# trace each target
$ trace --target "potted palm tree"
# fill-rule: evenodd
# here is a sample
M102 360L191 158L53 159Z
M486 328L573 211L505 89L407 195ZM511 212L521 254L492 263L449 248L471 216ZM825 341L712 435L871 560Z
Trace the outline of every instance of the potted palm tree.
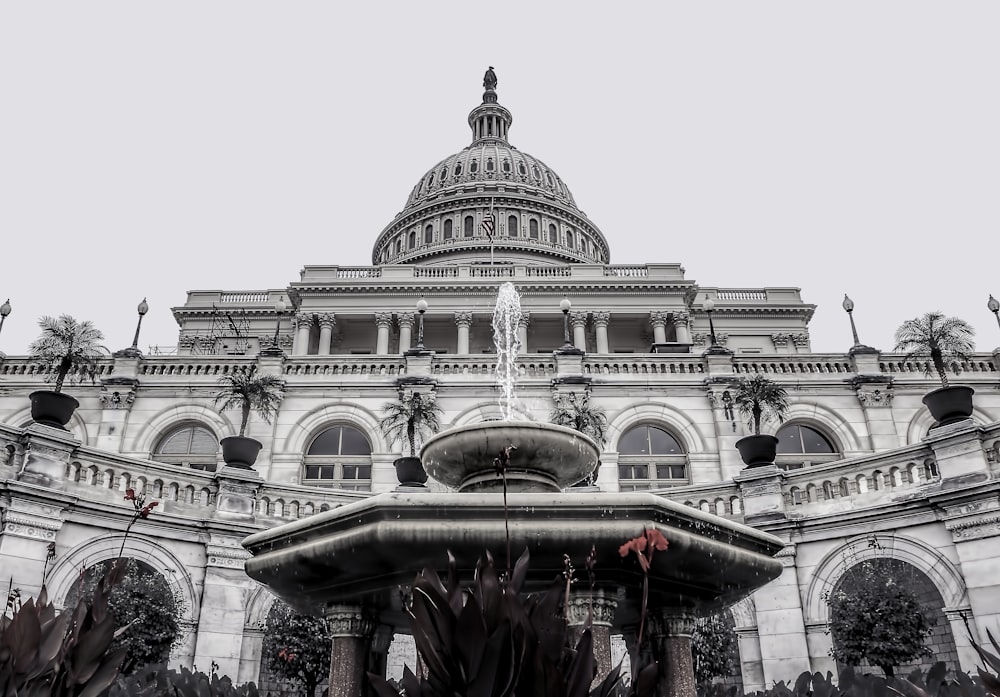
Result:
M601 446L605 445L608 422L605 410L590 403L590 395L586 392L579 394L575 392L570 392L556 398L554 407L550 414L550 420L553 424L571 428L589 437ZM588 477L577 484L577 486L593 486L596 482L601 464L599 460L596 467Z
M960 318L946 317L941 312L928 312L922 316L904 322L897 330L895 336L896 342L895 351L905 352L904 361L918 358L925 359L923 366L926 375L932 375L932 369L939 377L942 387L924 395L923 402L940 426L971 417L973 408L972 399L974 391L971 387L963 385L950 385L946 363L955 360L972 360L970 355L974 350L974 329Z
M241 424L238 436L223 438L220 442L225 463L230 466L245 469L251 469L256 460L262 445L259 441L245 436L250 415L253 411L268 424L276 413L283 395L284 382L278 376L258 374L255 369L241 370L222 376L219 381L220 388L213 401L222 410L237 408L241 410Z
M433 394L423 394L419 392L402 393L397 401L388 402L383 405L380 429L389 443L402 442L408 445L410 455L398 458L394 461L398 481L405 486L423 486L427 479L427 475L416 452L418 439L422 440L428 436L438 432L441 428L440 419L443 411L434 398Z
M55 379L54 389L50 391L37 391L30 394L32 420L38 423L63 429L80 403L76 399L61 392L66 380L78 381L88 376L93 381L96 377L98 359L111 353L100 343L105 337L90 321L78 321L68 314L56 318L45 316L39 320L41 334L29 347L29 356L45 368L46 380Z
M748 423L753 429L753 435L742 438L735 444L746 467L756 467L769 465L774 462L779 439L771 435L761 435L760 430L762 422L771 420L782 421L789 407L786 388L759 374L752 377L741 379L732 390L733 402L742 416L748 419Z

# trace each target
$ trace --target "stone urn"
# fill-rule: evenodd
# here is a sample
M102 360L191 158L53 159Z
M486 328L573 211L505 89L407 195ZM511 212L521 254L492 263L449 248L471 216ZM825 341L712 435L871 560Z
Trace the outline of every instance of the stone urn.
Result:
M393 464L396 471L397 478L401 486L423 487L428 479L428 476L419 457L401 457L394 460Z
M939 425L945 425L970 418L973 412L973 405L972 396L974 392L973 388L963 385L955 385L934 390L926 394L922 400Z
M238 436L226 437L220 441L222 448L224 460L227 466L251 470L262 447L261 443L255 439Z
M34 421L40 424L65 430L65 426L70 420L74 412L79 406L79 402L73 397L60 392L48 391L37 391L30 394L29 398L31 403L31 416Z
M777 452L778 439L770 435L752 435L743 438L736 442L736 446L745 465L749 468L765 466L773 464Z

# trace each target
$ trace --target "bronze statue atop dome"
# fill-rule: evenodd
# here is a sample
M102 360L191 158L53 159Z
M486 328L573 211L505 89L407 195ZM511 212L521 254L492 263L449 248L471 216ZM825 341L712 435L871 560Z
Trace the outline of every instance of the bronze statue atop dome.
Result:
M486 90L495 90L497 85L497 77L492 66L489 66L484 76L483 85Z

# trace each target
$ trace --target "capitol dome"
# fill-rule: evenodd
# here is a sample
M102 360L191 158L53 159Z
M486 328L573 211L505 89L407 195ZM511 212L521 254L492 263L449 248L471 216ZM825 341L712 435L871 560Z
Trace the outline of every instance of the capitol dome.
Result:
M512 146L506 138L513 119L510 111L497 102L495 74L491 67L484 80L483 102L468 115L472 144L435 164L417 181L403 209L380 234L373 249L373 264L444 264L490 262L490 241L483 224L493 210L493 258L496 263L559 264L568 262L608 264L610 252L603 234L577 207L572 194L559 175L541 160Z

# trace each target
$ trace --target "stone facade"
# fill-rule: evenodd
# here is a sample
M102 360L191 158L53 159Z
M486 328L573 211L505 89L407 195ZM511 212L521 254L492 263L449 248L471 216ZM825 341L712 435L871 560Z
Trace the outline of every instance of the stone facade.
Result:
M962 619L980 636L1000 619L1000 555L993 546L1000 531L998 354L980 354L955 368L955 380L976 388L973 419L937 430L920 397L936 385L923 376L922 367L890 353L811 354L807 328L814 309L792 288L730 289L697 284L675 263L611 265L605 236L580 211L560 178L531 180L537 161L505 146L510 114L487 96L473 120L474 150L445 161L445 180L418 184L403 211L377 236L372 267L306 266L298 280L270 290L193 291L174 313L181 327L174 355L110 357L99 365L98 382L68 389L81 403L66 432L31 424L27 394L44 387L42 373L24 356L0 356L0 581L35 595L44 581L60 603L83 567L116 556L131 512L121 493L130 486L161 502L154 516L135 525L125 550L160 571L185 600L185 638L173 660L207 670L212 663L239 682L259 678L261 632L271 596L245 575L240 540L250 533L396 488L393 463L403 444L387 442L377 427L381 408L408 381L434 390L446 428L498 417L490 318L498 284L510 280L523 294L518 390L520 409L530 418L547 421L555 393L585 389L610 421L595 487L606 492L637 488L766 530L786 540L783 576L734 608L745 690L758 689L806 670L833 670L824 596L867 553L866 540L877 534L885 554L921 573L921 589L940 610L941 641L956 664L968 670L976 663ZM238 433L238 415L216 411L211 402L219 376L253 366L284 378L287 393L272 424L251 417L248 435L264 443L254 473L232 472L216 457L214 472L179 463L160 448L178 427L197 426L217 440ZM832 449L745 474L734 445L748 430L727 400L727 389L737 378L762 373L788 387L791 407L785 427L801 425L820 433ZM656 460L621 447L628 433L648 425L668 433L680 447L662 462L679 467L660 478ZM310 452L319 435L344 426L364 435L370 452L345 459ZM491 201L506 238L490 246L480 226ZM656 638L672 653L688 642L670 621ZM219 329L218 307L247 319L245 329ZM707 295L716 303L712 318L720 348L709 349L709 322L701 304ZM375 627L366 625L340 642L369 642ZM567 321L575 354L558 354ZM472 236L464 236L464 211L476 211ZM489 139L502 140L489 177ZM258 352L269 346L277 321L280 351ZM323 480L308 477L325 466L334 474ZM559 308L563 296L573 301L568 319ZM289 300L289 311L276 313L277 300ZM419 333L427 351L413 351ZM449 218L453 237L442 237ZM422 297L428 310L414 313ZM559 238L546 238L551 223Z

